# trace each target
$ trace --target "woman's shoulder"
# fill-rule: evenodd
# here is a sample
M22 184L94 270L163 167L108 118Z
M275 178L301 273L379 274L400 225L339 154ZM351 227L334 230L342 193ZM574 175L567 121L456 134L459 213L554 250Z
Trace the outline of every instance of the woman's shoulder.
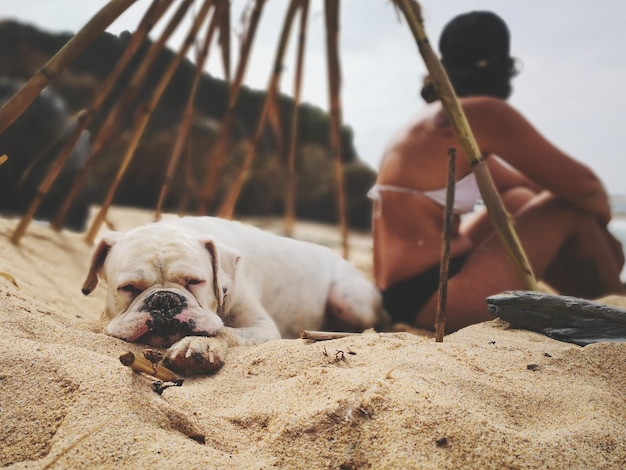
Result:
M510 110L514 109L505 101L496 97L486 96L472 96L460 98L459 100L464 111L499 111L508 109Z
M474 96L463 98L460 101L464 112L474 131L475 132L486 132L491 135L494 131L503 132L512 130L519 131L520 129L529 127L529 123L525 117L517 110L507 102L498 98L487 96Z

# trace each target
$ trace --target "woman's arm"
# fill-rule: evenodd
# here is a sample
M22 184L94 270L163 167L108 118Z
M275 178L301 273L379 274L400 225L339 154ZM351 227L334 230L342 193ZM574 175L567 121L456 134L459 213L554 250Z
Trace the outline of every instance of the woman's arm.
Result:
M499 157L492 155L487 160L487 164L494 183L501 194L515 188L525 188L535 193L541 192L541 188L533 181L526 177L526 176L505 163Z
M518 112L502 100L486 97L476 97L463 100L463 107L482 153L497 155L540 187L548 190L582 210L592 215L605 225L612 217L607 193L600 179L585 165L563 153L546 139Z

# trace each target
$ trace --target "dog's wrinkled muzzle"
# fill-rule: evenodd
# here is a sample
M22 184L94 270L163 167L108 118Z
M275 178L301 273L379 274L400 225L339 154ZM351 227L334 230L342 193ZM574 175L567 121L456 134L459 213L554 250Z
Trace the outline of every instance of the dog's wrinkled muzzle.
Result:
M107 326L106 332L112 336L131 342L137 342L156 347L168 347L186 336L212 336L224 326L220 317L213 311L202 308L191 296L186 297L184 292L178 292L173 289L155 289L136 301L128 310L113 318Z

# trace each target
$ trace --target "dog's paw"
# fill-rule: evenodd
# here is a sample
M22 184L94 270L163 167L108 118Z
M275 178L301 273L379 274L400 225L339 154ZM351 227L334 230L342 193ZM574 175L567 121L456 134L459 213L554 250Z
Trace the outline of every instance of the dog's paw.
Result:
M164 365L181 374L186 376L206 374L214 372L220 369L224 363L228 348L227 342L223 338L213 337L187 336L182 339L170 347L167 351L164 360Z

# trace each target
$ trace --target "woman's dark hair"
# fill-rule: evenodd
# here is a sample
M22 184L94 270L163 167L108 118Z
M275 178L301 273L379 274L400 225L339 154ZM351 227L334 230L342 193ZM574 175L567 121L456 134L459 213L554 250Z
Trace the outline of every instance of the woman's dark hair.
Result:
M507 100L512 91L511 78L517 74L515 59L509 56L510 38L508 27L502 19L494 13L485 11L474 11L454 17L445 27L439 42L441 61L458 96L462 97L476 95L491 96ZM432 84L427 76L421 93L426 102L431 102L438 99Z

